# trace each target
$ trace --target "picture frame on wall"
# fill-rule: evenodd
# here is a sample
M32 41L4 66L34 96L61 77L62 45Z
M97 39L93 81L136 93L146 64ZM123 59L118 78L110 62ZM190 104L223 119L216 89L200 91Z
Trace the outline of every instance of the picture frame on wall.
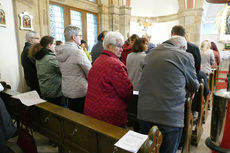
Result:
M6 15L5 10L2 5L0 1L0 26L2 27L6 27Z
M27 12L25 11L23 12L20 14L19 13L20 21L20 26L21 24L20 29L23 30L28 30L33 31L33 23L32 25L33 21L32 23L33 18L34 17Z

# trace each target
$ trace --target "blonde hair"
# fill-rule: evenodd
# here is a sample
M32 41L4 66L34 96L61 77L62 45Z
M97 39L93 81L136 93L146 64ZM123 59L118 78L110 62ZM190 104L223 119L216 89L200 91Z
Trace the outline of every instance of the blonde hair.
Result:
M210 50L211 48L211 42L208 40L204 40L201 44L200 51L201 49L201 55L204 55L206 51Z

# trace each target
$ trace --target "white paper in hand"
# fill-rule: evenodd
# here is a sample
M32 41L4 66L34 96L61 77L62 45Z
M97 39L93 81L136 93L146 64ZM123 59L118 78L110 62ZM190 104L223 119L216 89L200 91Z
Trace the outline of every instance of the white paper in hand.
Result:
M45 100L41 99L36 91L34 91L36 90L20 94L13 96L13 98L15 98L20 99L20 100L24 105L29 106L35 105L41 103L46 102Z
M4 88L0 82L0 92L4 90Z
M148 135L141 134L130 130L130 131L127 132L119 141L114 144L115 146L123 149L133 153L137 153L140 148L146 140L148 137Z

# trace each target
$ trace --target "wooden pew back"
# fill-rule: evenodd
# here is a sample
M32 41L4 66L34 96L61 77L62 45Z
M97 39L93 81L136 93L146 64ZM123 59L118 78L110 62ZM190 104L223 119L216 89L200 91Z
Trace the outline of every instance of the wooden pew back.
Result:
M10 97L19 93L10 90L6 90L5 92L0 93L0 97L1 96L5 102L8 110L11 115L16 121L23 122L22 114L26 111L29 118L29 122L31 127L40 133L46 136L50 139L58 144L64 150L68 152L89 153L109 153L114 151L114 146L115 142L119 140L128 130L107 123L67 109L53 104L48 102L42 103L34 106L28 107L24 105L17 99ZM158 142L147 147L151 147L157 149L157 151L153 153L158 153L161 144L162 135L153 138ZM118 148L117 153L127 153L129 152ZM156 133L161 133L157 128Z

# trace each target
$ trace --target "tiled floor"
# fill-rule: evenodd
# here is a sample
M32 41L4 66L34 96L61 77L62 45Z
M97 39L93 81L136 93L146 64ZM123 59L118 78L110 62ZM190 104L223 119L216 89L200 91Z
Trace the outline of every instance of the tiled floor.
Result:
M36 142L38 153L58 153L58 147L53 147L53 146L49 144L49 139L40 134L36 132L33 132L34 137ZM16 137L14 138L9 140L8 142L8 146L16 153L23 153L21 149L17 146L16 142L17 142L18 137Z
M209 113L206 123L206 124L203 125L204 130L200 141L198 145L198 147L194 146L191 145L190 149L190 153L211 153L210 149L205 145L205 140L210 134L210 129L211 115L211 111L207 112ZM36 132L34 132L34 134L35 140L37 145L38 153L58 153L58 147L53 147L53 146L49 144L49 142L48 138L45 137ZM8 146L16 153L23 153L19 147L17 146L16 142L18 137L13 138L8 141ZM182 152L178 150L177 153L178 153Z

